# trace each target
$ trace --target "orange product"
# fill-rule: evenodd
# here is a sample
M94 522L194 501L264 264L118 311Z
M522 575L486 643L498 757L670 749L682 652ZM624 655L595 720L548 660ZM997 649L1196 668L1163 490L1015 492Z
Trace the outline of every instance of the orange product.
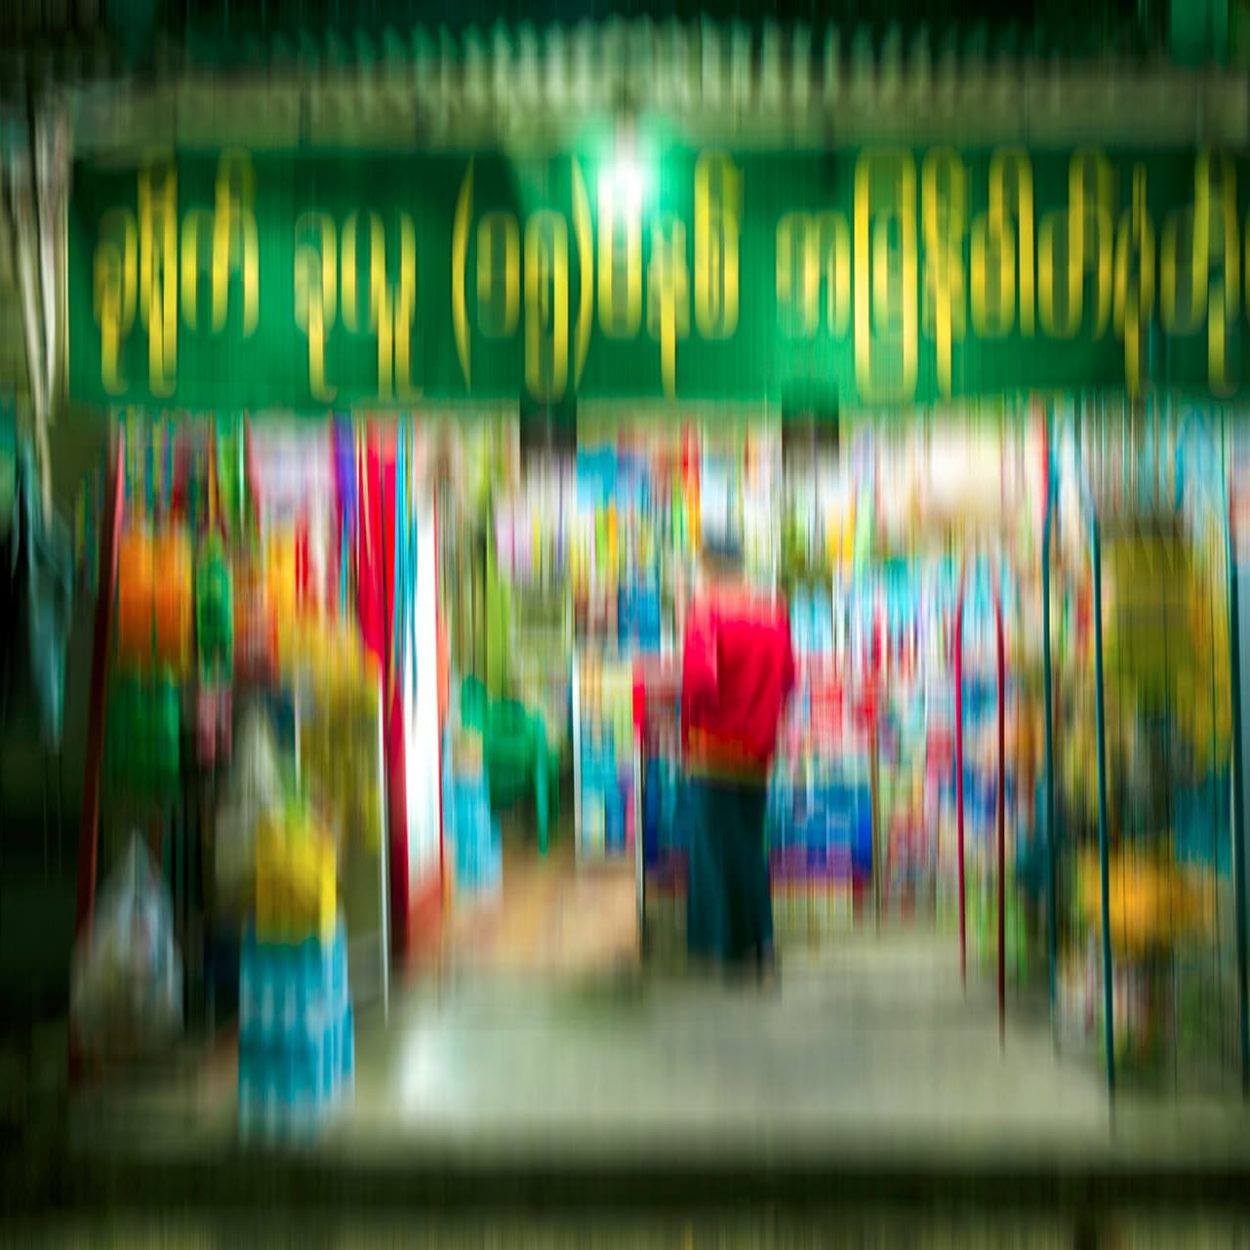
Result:
M1122 850L1113 856L1109 866L1109 898L1112 941L1120 949L1138 953L1170 945L1178 938L1200 932L1206 926L1201 894L1191 874L1177 865L1157 862L1140 855L1126 855ZM1081 909L1096 932L1101 930L1101 876L1097 853L1084 854L1078 868Z
M147 529L136 525L122 534L118 556L117 616L117 654L120 662L145 667L151 664L153 639L154 582L153 545Z
M286 622L295 619L297 603L297 540L293 530L286 529L270 535L266 546L266 586L269 602L278 620Z
M153 591L153 617L156 655L160 661L180 673L189 667L191 655L193 610L192 593L192 563L190 543L184 530L170 527L155 536L152 543Z

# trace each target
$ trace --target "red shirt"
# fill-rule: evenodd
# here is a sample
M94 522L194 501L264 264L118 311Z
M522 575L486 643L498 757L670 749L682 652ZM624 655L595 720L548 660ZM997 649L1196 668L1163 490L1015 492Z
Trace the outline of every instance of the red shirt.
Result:
M689 770L730 779L767 780L785 704L796 680L787 609L783 602L755 597L744 591L720 592L695 603L688 617L683 649L682 684L682 738Z

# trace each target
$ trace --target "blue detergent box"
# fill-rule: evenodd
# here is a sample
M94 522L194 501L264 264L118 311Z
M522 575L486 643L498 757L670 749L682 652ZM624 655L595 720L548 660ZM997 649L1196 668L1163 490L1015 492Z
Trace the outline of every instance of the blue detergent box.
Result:
M354 1079L354 1020L350 1003L338 1017L325 1023L323 1030L288 1045L269 1048L240 1048L238 1097L239 1131L244 1138L295 1139L315 1133L351 1087Z
M348 985L346 928L341 921L333 939L286 944L260 942L249 925L240 950L240 1029L238 1083L239 1129L244 1137L298 1137L316 1130L352 1083L354 1071L354 1020Z
M320 1036L333 1020L340 1018L348 1006L347 943L345 926L341 920L333 938L328 942L315 937L296 944L258 942L253 926L247 926L240 952L240 1049L273 1049L299 1044Z

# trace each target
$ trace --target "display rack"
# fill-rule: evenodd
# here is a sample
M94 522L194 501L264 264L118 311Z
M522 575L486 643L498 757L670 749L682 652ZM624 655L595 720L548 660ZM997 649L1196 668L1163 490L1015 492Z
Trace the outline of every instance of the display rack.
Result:
M147 414L129 412L115 416L117 429L107 467L109 510L102 523L89 700L75 931L79 940L91 929L101 857L106 741L123 741L125 725L109 728L110 677L119 643L117 627L122 540L127 515L141 528L155 517L168 533L193 532L206 505L209 533L215 532L214 510L220 490L222 515L230 514L230 540L221 545L229 562L239 556L253 520L253 465L249 423L150 418ZM209 947L216 944L212 899L197 868L212 842L206 831L218 804L223 761L229 756L233 710L254 696L274 693L277 670L229 649L245 645L242 635L227 646L221 680L226 698L206 703L203 673L184 656L181 669L158 657L152 669L177 692L167 736L180 759L168 782L180 791L173 803L139 805L151 833L158 833L173 883L178 934L188 966L204 973L204 1018L211 1029L214 1019ZM389 938L385 756L380 696L374 700L357 735L369 745L373 782L380 800L374 812L378 828L369 833L358 825L344 832L344 905L351 936L352 979L359 997L380 999L384 1012L389 1002ZM292 754L297 775L304 767L300 742L310 709L305 681L296 675L287 683L287 702L293 706ZM229 490L215 479L219 442L228 437L231 457ZM196 498L199 470L187 467L208 447L208 503ZM202 648L206 617L182 624L193 644ZM153 512L153 478L160 478L164 512ZM177 522L167 502L175 485L183 495ZM166 463L154 464L153 444L159 434ZM240 608L226 598L223 608L237 626ZM222 747L206 756L206 733ZM173 572L162 563L161 578L168 581Z
M1043 544L1044 666L1047 711L1046 794L1050 981L1057 1042L1080 1025L1074 1014L1082 950L1096 942L1098 971L1085 973L1085 994L1097 985L1106 1085L1113 1096L1123 1077L1158 1079L1167 1062L1177 1083L1236 1048L1244 1089L1250 1048L1245 1025L1245 881L1232 864L1242 864L1238 783L1240 728L1240 694L1229 674L1240 668L1236 571L1223 433L1159 398L1121 425L1118 439L1106 439L1106 409L1083 402L1057 434L1054 455ZM1093 694L1097 785L1092 808L1075 769L1060 769L1059 733L1079 745L1082 708ZM1072 535L1057 582L1055 533L1066 499L1059 465L1070 474L1066 510L1080 527L1082 556L1072 566ZM1074 666L1057 680L1053 661L1055 589ZM1222 949L1236 945L1232 993L1228 991ZM1097 862L1080 857L1096 820ZM1232 820L1220 796L1232 792ZM1233 894L1232 907L1220 905L1225 890Z

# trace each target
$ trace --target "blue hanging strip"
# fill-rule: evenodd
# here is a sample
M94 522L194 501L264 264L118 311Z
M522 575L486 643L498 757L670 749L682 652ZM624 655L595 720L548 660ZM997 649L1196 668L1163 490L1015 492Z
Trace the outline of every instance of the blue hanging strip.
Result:
M121 450L118 471L122 474L123 480L122 486L124 503L128 505L132 486L130 467L130 446L129 427L125 410L117 413L117 432L120 436L119 441ZM106 480L108 463L106 454L105 462Z

